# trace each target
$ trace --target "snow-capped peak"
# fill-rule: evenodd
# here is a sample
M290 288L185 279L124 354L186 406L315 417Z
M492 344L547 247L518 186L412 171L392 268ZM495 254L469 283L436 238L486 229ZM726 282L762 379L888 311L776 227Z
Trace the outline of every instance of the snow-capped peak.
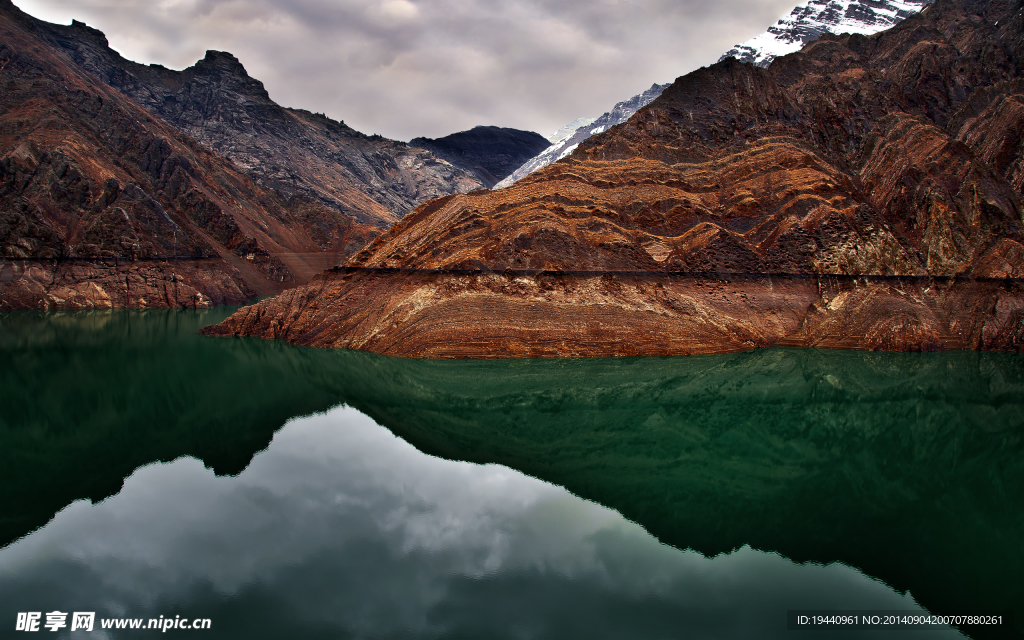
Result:
M932 0L810 0L795 7L789 15L784 17L762 34L735 46L723 55L720 60L731 57L766 68L775 58L795 52L824 33L855 33L869 35L886 29L924 8Z

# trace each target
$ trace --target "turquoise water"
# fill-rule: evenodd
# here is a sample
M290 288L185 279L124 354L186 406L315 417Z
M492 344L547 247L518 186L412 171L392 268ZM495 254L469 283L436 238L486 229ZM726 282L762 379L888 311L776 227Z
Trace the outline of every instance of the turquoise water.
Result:
M194 332L229 312L222 310L0 315L0 536L0 633L19 611L96 610L98 616L203 616L214 622L206 637L533 638L820 637L814 632L786 631L786 612L793 609L885 609L958 613L983 609L1021 613L1024 593L1024 358L999 353L883 354L781 349L708 357L513 361L419 361L352 352L300 349L269 341L203 338ZM837 637L957 637L956 631L840 632Z

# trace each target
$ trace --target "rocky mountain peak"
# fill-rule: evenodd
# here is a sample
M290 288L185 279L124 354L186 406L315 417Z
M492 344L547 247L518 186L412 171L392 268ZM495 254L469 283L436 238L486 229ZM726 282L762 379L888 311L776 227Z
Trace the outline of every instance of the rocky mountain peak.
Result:
M92 27L89 27L86 23L72 19L71 28L75 30L79 35L79 37L86 37L105 47L109 47L109 43L104 33L101 31Z
M182 72L183 77L191 77L191 83L206 81L212 82L228 91L266 102L271 102L270 96L262 82L250 77L243 65L233 54L224 51L208 50L203 59L199 60L196 64Z
M207 50L203 59L199 60L193 67L196 72L213 75L227 74L248 79L250 77L243 65L234 55L229 52L213 50Z

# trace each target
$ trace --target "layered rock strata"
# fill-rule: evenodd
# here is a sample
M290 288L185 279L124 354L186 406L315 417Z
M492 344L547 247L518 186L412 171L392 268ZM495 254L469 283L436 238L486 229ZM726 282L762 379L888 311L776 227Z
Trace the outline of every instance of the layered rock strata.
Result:
M763 67L769 66L776 57L795 52L808 43L827 33L850 33L868 35L884 30L922 9L932 0L810 0L795 7L789 15L750 40L735 46L721 56L719 62L731 57ZM587 120L551 142L551 146L527 162L496 187L504 188L535 171L572 153L578 145L592 135L602 132L629 119L635 112L655 99L668 85L654 85L646 91L620 103L596 120Z
M379 232L305 197L287 198L255 184L227 160L217 156L68 60L65 54L49 46L0 2L0 185L0 309L182 306L239 303L301 283L362 247Z
M206 330L210 335L248 335L284 339L300 345L366 350L394 356L443 358L480 357L567 357L688 355L731 352L775 345L886 350L986 349L1019 350L1024 344L1024 300L1020 286L996 282L781 276L654 276L647 274L445 274L347 273L340 269L255 306L244 308L224 323Z
M76 65L215 152L230 159L256 183L289 197L298 195L318 203L354 221L384 229L419 204L435 197L484 187L472 173L449 164L428 151L377 135L366 135L321 114L282 107L271 99L262 82L250 77L240 62L228 52L211 51L193 66L178 72L159 65L143 65L125 59L110 48L103 33L75 20L70 27L43 22L21 12L6 0L0 0L0 12L60 51Z
M1024 45L1024 5L1018 0L939 0L927 10L876 36L827 35L765 69L730 59L683 77L628 122L587 140L569 159L545 168L505 190L448 197L424 205L358 255L346 271L331 272L282 297L242 310L210 333L274 337L300 344L356 348L408 356L603 355L719 352L775 344L903 350L946 348L1020 349L1024 329L1019 279L1024 275L1024 229L1021 186L1024 157L1019 131Z

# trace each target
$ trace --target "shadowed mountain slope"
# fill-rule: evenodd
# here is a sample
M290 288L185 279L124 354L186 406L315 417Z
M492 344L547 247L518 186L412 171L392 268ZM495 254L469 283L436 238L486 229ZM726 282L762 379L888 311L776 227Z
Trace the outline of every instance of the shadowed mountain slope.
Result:
M1024 101L1024 5L1018 0L939 0L923 12L876 36L826 35L765 69L730 59L682 77L631 120L583 143L573 155L503 190L452 197L423 206L360 254L350 270L331 273L287 295L241 311L214 331L278 337L302 344L359 348L402 355L480 356L698 353L780 344L888 349L978 348L1019 349L1024 339L1024 304L1017 279L1024 276L1022 105Z
M300 283L364 245L377 231L305 197L287 198L256 185L229 161L216 155L77 66L26 27L20 13L4 0L0 0L0 183L0 308L195 306L241 302Z
M477 126L470 130L454 133L438 139L419 137L410 141L410 146L424 148L457 166L473 172L488 189L510 174L525 162L549 146L548 140L539 134L533 132L492 126Z
M439 196L482 188L482 184L470 173L446 163L427 151L410 148L404 143L358 132L342 123L304 110L283 108L272 100L261 82L250 77L240 62L228 52L208 51L204 59L180 72L157 65L143 65L125 59L110 48L103 33L76 21L70 27L43 22L19 11L6 0L0 0L0 11L67 55L74 63L215 152L232 160L259 185L279 191L285 196L302 195L363 224L385 228L420 203Z

